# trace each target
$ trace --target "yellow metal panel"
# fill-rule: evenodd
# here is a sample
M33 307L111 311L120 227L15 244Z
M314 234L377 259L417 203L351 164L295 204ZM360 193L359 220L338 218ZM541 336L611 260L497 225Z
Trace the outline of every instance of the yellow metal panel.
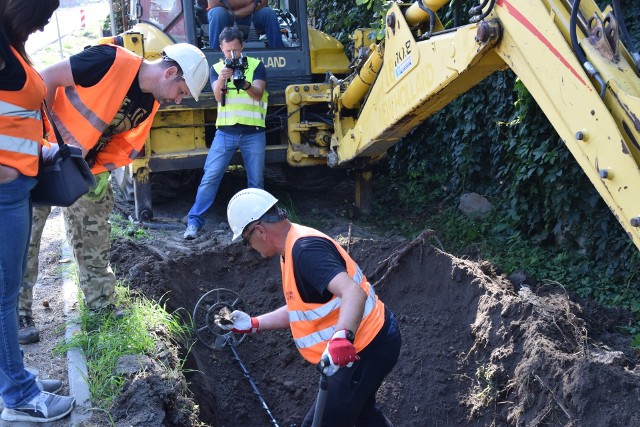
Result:
M309 27L309 35L311 70L313 74L323 74L329 71L335 74L345 74L349 72L349 60L346 55L342 43L324 33Z
M640 173L637 162L630 153L630 142L624 132L619 129L619 124L627 115L618 103L613 102L615 95L609 92L603 101L599 95L599 88L594 86L574 55L563 34L541 3L527 0L498 0L495 12L504 27L504 37L497 49L498 53L520 78L545 113L597 190L635 243L640 249L640 233L638 228L631 226L632 219L640 216ZM639 103L634 94L638 93L638 80L629 67L600 60L600 68L611 78L623 82L628 92L623 95L635 104L636 113ZM584 0L586 9L593 9L593 3ZM597 54L591 50L591 57ZM601 172L608 177L601 178Z
M158 155L171 152L195 150L199 148L206 148L206 143L204 135L204 110L200 109L161 109L157 113L152 126L150 137L146 146L146 150L150 150L147 155L151 154Z

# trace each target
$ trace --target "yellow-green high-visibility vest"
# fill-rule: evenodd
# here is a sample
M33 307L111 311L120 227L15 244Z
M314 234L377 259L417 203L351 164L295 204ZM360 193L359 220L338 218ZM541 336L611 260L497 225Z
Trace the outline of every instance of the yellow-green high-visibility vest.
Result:
M268 93L265 88L261 101L257 101L252 98L243 90L238 91L233 83L231 79L227 83L227 91L225 97L225 105L218 104L216 126L231 126L237 124L260 127L265 127L265 121L267 110ZM253 74L260 62L259 60L251 57L247 57L247 61L248 67L245 71L244 75L247 82L253 82ZM213 66L214 70L219 74L222 69L225 65L222 60Z

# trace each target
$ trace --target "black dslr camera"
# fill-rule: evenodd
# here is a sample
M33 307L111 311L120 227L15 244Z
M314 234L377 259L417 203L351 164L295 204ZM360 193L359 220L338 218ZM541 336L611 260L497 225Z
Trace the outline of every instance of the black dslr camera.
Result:
M242 55L240 57L236 57L234 52L232 52L232 59L225 58L225 67L233 69L232 78L233 82L238 92L245 87L245 79L244 72L248 67L247 58Z

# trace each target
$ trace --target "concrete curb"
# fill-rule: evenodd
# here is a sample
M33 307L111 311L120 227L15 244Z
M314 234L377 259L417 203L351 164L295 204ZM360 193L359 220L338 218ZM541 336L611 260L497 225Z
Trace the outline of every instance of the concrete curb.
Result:
M71 426L77 426L89 420L92 414L89 388L87 380L88 376L86 361L82 352L79 348L73 348L68 350L67 354L68 372L68 378L70 395L74 396L76 400L76 406L70 415ZM76 320L77 314L73 307L77 303L78 289L75 278L66 268L62 273L64 306L64 313L67 319L65 334L65 340L69 341L74 334L81 329ZM64 240L61 251L63 259L74 259L71 250L66 240Z

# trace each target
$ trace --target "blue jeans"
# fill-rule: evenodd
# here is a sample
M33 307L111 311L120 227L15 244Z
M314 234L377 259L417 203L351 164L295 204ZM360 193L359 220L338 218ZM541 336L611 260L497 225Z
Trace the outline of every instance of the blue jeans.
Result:
M188 225L194 225L198 228L202 227L204 223L203 215L212 205L216 195L223 176L235 152L240 148L247 176L249 188L263 188L263 180L266 141L264 132L245 134L238 134L226 132L220 127L216 132L204 166L204 175L198 188L195 202L188 215Z
M39 390L35 382L35 376L24 368L22 353L18 341L18 297L24 271L25 273L31 225L31 212L30 191L36 183L36 178L21 175L10 183L0 184L0 237L3 241L0 245L0 391L6 407L11 408L19 407L37 395Z
M253 19L256 29L261 30L266 36L269 48L279 48L284 47L279 25L275 11L269 7L264 7L253 14ZM224 28L233 26L233 16L223 7L214 7L208 11L209 29L209 45L211 49L219 49L219 36ZM237 18L235 22L239 25L251 26L251 14L243 18Z
M322 427L392 427L391 422L384 416L376 402L376 394L385 377L390 373L398 360L401 344L401 334L393 313L385 306L385 323L374 339L359 353L360 359L350 368L343 367L330 377L322 421ZM312 425L315 414L315 402L303 420L302 427L308 427Z

